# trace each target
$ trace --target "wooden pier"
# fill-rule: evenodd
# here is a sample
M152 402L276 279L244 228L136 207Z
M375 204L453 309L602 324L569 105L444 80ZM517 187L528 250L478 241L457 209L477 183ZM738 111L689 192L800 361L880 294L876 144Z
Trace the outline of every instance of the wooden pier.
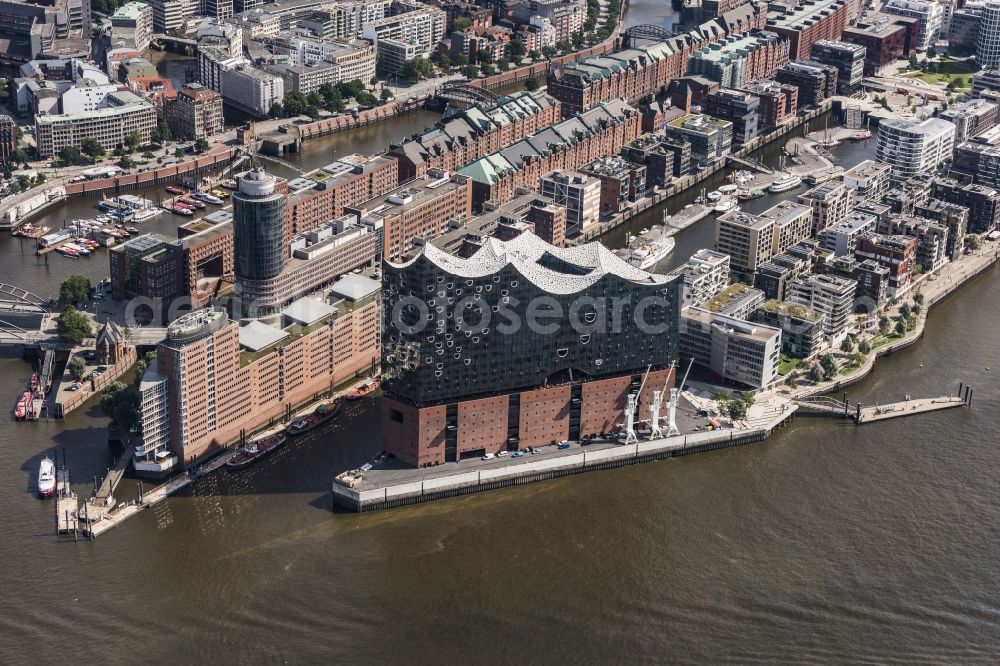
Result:
M71 488L68 466L64 465L57 467L56 476L55 505L55 526L57 535L71 534L76 538L79 531L78 519L77 515L79 508L78 498Z

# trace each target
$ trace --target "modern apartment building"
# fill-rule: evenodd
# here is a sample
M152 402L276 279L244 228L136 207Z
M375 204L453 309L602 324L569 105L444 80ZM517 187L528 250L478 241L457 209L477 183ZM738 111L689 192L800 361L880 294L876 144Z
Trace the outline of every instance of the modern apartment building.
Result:
M777 300L771 300L758 309L752 317L753 321L781 330L781 353L792 358L807 359L816 356L825 345L823 329L823 316L820 312L794 304L782 303Z
M671 363L676 360L681 292L680 279L650 274L629 265L597 242L571 248L556 248L524 232L509 242L490 237L472 256L454 256L429 243L411 262L385 264L383 310L394 315L383 319L382 389L382 442L386 449L402 462L422 466L619 431L628 394L638 391L646 375L638 418L647 418L651 392L672 385ZM562 312L577 312L584 330L562 317L537 326L534 310L540 300L555 301ZM600 320L596 303L622 302L621 330L614 332ZM522 325L511 327L502 324L515 317Z
M837 78L837 95L851 96L860 90L864 73L864 64L866 56L866 50L864 46L849 42L833 40L820 40L813 45L811 59L817 62L835 67L838 73Z
M279 13L287 30L293 22L300 28L310 30L325 43L337 40L352 40L358 37L364 25L383 20L389 13L389 9L392 4L391 0L377 0L370 2L351 0L344 2L330 3L325 1L314 3L315 7L305 6L303 10L299 6L303 4L294 2L278 3L270 11Z
M982 99L974 99L952 106L939 114L940 118L954 124L956 128L954 141L956 145L974 137L996 126L1000 115L1000 104Z
M317 91L322 85L359 80L366 83L375 76L376 66L375 49L365 41L357 41L353 43L322 44L322 57L314 58L307 54L303 54L298 63L289 65L280 64L271 66L270 71L284 79L284 90L307 94ZM294 40L300 43L305 40Z
M164 116L175 138L183 140L194 140L219 134L224 131L223 106L222 96L217 92L198 83L191 83L184 86L173 101L165 106Z
M750 93L739 90L723 88L706 96L705 114L718 119L731 122L733 131L732 141L733 147L739 147L748 142L758 135L760 131L759 118L760 98Z
M700 306L721 292L729 285L730 277L730 255L703 248L690 257L686 263L670 272L670 275L680 277L684 283L683 307Z
M842 176L843 183L853 192L855 201L879 202L889 190L891 182L891 165L871 160L865 160L847 170Z
M893 181L902 181L921 173L933 173L943 164L951 161L955 134L955 124L936 118L929 118L919 123L898 118L890 118L879 123L876 146L876 160L890 165Z
M932 46L934 46L941 36L945 9L943 4L932 0L888 0L882 8L882 13L918 19L916 50L925 51Z
M847 218L853 204L853 194L851 189L847 187L845 183L838 181L828 181L802 193L798 198L798 202L811 208L812 214L812 236L816 236L824 229L838 224Z
M790 62L779 69L775 77L778 82L795 86L799 89L798 101L800 106L817 105L837 93L837 79L838 73L836 67L808 60Z
M774 233L774 220L735 210L719 216L716 223L715 248L717 252L729 255L731 267L735 272L747 275L754 273L759 265L773 257Z
M767 20L767 29L787 38L790 42L789 60L798 61L810 58L813 45L820 40L839 40L848 22L848 2L844 0L803 0L793 5L777 5L785 11L772 11L776 5L771 5Z
M280 77L253 67L248 64L239 64L232 68L221 72L221 93L225 102L258 118L267 118L274 105L281 102L284 96L284 79Z
M1000 193L992 188L976 184L964 185L952 179L935 179L932 185L931 198L949 202L967 208L969 212L967 224L967 231L974 233L987 233L1000 226Z
M877 76L885 67L901 58L907 57L916 51L917 20L880 14L870 19L866 19L844 30L841 40L864 46L866 51L863 73L867 76Z
M792 282L788 287L788 302L823 313L823 330L831 341L838 339L846 330L853 307L857 285L857 281L827 274L810 275L802 280Z
M744 85L742 90L759 98L758 125L761 130L778 127L792 118L796 115L798 106L798 88L793 85L780 83L772 79L766 79Z
M151 0L147 3L151 6L153 27L154 33L166 33L170 31L181 29L187 18L197 15L199 4L198 0Z
M856 212L837 224L823 229L816 237L821 248L832 253L837 256L853 256L857 241L861 235L875 230L877 221L874 216Z
M913 236L905 235L892 235L869 233L858 238L854 256L860 261L872 259L889 270L888 292L889 298L897 298L911 286L913 269L916 263L916 253L917 241Z
M156 109L153 104L130 92L113 92L106 96L107 107L88 112L35 116L35 137L39 154L43 158L52 157L67 145L79 148L85 139L96 139L107 151L124 145L126 140L133 132L137 132L142 142L148 142L157 121Z
M539 190L542 196L552 200L555 205L566 207L567 234L571 237L584 233L599 221L601 210L601 181L597 178L579 172L555 171L540 178Z

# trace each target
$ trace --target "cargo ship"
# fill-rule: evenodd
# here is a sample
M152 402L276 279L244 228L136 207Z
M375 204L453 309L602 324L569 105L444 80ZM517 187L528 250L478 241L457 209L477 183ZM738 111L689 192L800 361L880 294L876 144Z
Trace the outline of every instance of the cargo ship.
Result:
M227 468L231 470L236 470L245 468L253 464L284 444L288 437L283 433L278 433L252 442L239 449L235 455L226 463Z
M310 415L294 421L287 426L286 431L288 435L294 436L303 434L325 423L338 415L341 408L341 403L339 399L335 399L332 402L320 404Z
M377 378L370 378L361 385L346 395L345 398L350 401L357 401L369 395L378 389L380 385L380 380Z

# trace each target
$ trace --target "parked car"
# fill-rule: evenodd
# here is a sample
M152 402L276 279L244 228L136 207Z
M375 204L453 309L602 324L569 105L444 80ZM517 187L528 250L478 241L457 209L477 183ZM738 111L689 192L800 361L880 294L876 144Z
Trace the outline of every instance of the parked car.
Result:
M509 455L507 451L505 450L497 453L496 456L498 458L503 458L508 456Z
M512 458L520 458L525 456L525 452L523 451L517 451L512 454Z
M558 445L558 449L563 450L571 448L568 442L563 442Z
M482 455L482 460L490 460L494 458L495 457L493 453L486 453L483 457Z

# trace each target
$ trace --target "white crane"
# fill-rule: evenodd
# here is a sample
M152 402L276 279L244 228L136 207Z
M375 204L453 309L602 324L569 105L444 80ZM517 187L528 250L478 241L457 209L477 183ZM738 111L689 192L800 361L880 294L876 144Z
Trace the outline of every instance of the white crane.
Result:
M638 406L639 397L644 386L652 365L649 365L644 376L638 392L627 395L627 402L625 410L625 421L626 435L625 444L634 443L638 441L635 429L635 418Z
M676 409L680 394L687 379L691 368L693 364L693 359L691 359L687 370L679 387L671 389L670 394L670 399L668 405L668 423L666 437L676 436L681 434L676 423ZM657 427L655 430L659 430Z

